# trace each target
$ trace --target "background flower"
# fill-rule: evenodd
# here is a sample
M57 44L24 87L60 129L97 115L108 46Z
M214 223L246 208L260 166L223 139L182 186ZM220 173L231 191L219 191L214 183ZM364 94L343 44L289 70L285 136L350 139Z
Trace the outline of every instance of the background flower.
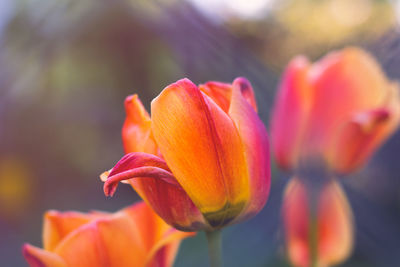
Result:
M345 194L338 183L333 180L326 182L319 191L307 186L301 179L294 177L288 183L284 194L282 211L285 228L286 243L288 250L288 257L294 266L305 267L312 266L313 257L315 257L316 267L330 266L338 264L347 259L351 252L353 247L353 221L351 209ZM311 207L315 204L315 208Z
M374 150L394 132L398 125L400 116L400 102L398 85L388 80L374 59L366 52L357 48L347 48L340 51L330 53L318 62L311 65L306 58L299 56L290 62L283 77L276 100L272 121L273 150L279 165L284 168L290 169L297 168L301 160L314 159L321 156L329 167L335 171L345 173L352 171L366 161L372 154Z
M98 212L93 212L86 214L75 212L66 212L48 211L44 216L43 239L44 248L42 249L26 244L23 248L23 253L26 260L32 267L46 266L50 267L61 266L82 266L93 267L108 264L108 266L152 266L157 267L166 266L172 266L180 244L181 240L194 234L177 231L163 222L143 201L113 214Z

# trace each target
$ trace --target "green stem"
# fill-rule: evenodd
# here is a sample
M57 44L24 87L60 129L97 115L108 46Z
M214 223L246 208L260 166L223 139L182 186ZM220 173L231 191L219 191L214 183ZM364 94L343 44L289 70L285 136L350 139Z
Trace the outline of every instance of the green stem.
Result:
M222 255L222 231L220 230L214 230L216 231L205 232L206 234L207 239L208 243L208 247L210 262L210 266L213 267L221 267L223 266Z
M318 229L318 203L320 194L322 189L318 187L314 188L311 188L310 192L309 201L310 212L309 217L310 224L309 227L309 239L310 259L310 267L317 267L318 265L318 234L319 236Z
M311 221L310 230L310 249L311 263L310 267L317 267L318 247L318 241L317 224L317 220L315 216L311 216L310 221Z

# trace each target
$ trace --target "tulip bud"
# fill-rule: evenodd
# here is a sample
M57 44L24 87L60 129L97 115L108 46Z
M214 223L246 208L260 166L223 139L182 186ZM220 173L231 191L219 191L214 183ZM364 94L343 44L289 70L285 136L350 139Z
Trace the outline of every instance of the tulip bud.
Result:
M256 104L251 84L245 78L238 78L231 84L209 82L198 87L187 79L180 80L164 89L151 103L151 119L136 96L130 97L126 100L127 116L123 129L123 139L126 152L131 152L121 159L108 174L104 189L106 195L112 195L119 181L128 181L145 201L170 225L182 230L205 230L209 231L250 218L260 211L265 204L269 193L270 181L269 147L266 129L256 113Z
M287 185L284 195L282 211L285 229L285 235L288 257L295 267L307 267L311 266L324 267L331 266L340 263L348 257L353 247L353 222L351 210L346 197L339 184L333 180L327 181L319 188L310 188L305 182L298 178L292 178ZM311 265L312 261L317 264Z
M359 48L349 48L331 53L312 65L305 57L296 57L288 65L279 88L273 113L271 127L273 152L279 166L285 169L297 169L300 159L322 157L331 170L340 173L348 173L360 167L372 154L398 127L400 115L400 101L398 89L398 85L388 80L372 56Z

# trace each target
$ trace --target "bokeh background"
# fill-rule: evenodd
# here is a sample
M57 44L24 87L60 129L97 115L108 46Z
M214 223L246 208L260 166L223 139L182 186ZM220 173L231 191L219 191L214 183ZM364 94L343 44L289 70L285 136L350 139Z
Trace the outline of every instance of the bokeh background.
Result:
M148 109L151 100L167 85L185 76L197 83L213 80L231 82L236 76L246 76L252 83L256 93L260 115L267 125L280 75L291 56L303 54L314 60L330 50L352 45L362 46L376 56L390 78L400 80L400 2L393 0L191 0L184 1L172 0L0 0L0 260L2 266L26 266L21 254L21 246L25 241L41 247L42 214L48 209L88 211L92 209L114 211L137 200L138 196L129 186L121 185L113 198L109 199L103 195L99 174L112 166L123 154L120 131L124 119L123 100L129 94L138 93ZM351 258L340 266L365 267L392 267L400 264L400 135L398 132L382 147L365 168L342 181L355 214L356 230L356 246ZM283 188L289 177L274 167L271 195L266 207L258 216L248 222L226 228L224 232L224 256L226 266L289 266L285 257L280 209ZM194 238L183 242L175 266L207 266L208 261L204 235L200 234Z

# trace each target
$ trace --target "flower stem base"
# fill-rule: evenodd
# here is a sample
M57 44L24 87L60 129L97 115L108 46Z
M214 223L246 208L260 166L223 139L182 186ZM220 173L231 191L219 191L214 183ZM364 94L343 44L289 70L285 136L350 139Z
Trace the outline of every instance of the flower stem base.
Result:
M213 267L221 267L223 266L222 255L222 231L220 230L214 230L216 231L205 232L207 239L208 243L208 247L210 262L210 266Z

